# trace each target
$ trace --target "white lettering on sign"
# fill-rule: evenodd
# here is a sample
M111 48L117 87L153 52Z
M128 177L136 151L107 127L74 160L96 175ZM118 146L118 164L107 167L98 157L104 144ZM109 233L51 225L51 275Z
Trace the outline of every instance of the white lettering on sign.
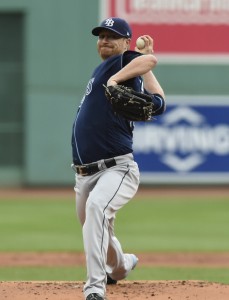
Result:
M211 0L210 3L209 8L211 9L209 10L216 11L225 11L225 10L229 11L229 1L227 0Z
M166 127L162 126L152 125L147 125L143 127L139 127L135 128L134 149L136 153L139 152L145 153L154 152L158 154L162 154L164 152L168 152L172 153L176 152L183 155L187 155L194 152L198 152L204 154L208 154L212 153L216 155L229 155L229 126L224 124L213 127L206 127L198 128L178 125L171 128Z
M130 3L132 3L132 9L136 10L143 9L162 10L185 10L183 11L190 10L200 10L201 8L201 0L192 0L194 1L186 0L134 0Z
M214 125L208 124L204 116L195 110L189 107L184 107L180 106L172 110L163 117L163 125L145 124L142 126L136 126L134 133L134 151L137 155L139 153L148 154L153 153L157 155L162 162L177 171L189 171L202 163L207 159L207 155L225 156L229 155L229 125L222 123Z
M159 24L225 24L229 25L229 0L116 0L115 2L117 13L117 15L121 16L131 23L142 24L140 23Z
M131 2L131 6L132 10L150 9L153 10L170 10L174 11L178 10L189 11L220 11L229 10L229 1L227 0L132 0Z

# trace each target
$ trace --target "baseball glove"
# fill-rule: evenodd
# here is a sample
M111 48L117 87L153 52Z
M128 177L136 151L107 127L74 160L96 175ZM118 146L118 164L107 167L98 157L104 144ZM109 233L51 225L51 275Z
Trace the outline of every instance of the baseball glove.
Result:
M108 86L108 87L104 85L105 89L105 94L107 98L110 102L115 113L119 114L126 119L132 121L146 121L152 119L153 107L152 99L149 95L135 91L131 88L126 87L122 85Z

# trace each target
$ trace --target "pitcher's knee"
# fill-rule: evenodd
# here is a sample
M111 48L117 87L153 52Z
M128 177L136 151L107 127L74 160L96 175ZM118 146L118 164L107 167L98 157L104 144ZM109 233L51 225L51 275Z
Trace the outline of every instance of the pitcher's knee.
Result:
M97 214L105 216L105 218L109 220L115 217L115 212L110 205L105 204L101 204L102 200L101 202L99 198L95 198L97 199L88 199L86 206L86 215L90 214L94 215L98 215Z
M93 200L89 200L88 202L87 200L86 209L86 214L90 213L94 214L99 212L101 213L103 212L103 208L101 206L98 202L99 201Z

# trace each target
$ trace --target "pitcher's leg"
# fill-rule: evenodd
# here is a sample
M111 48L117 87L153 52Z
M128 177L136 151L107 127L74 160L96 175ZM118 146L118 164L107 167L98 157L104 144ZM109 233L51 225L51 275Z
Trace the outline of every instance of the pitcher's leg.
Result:
M106 252L108 245L108 220L104 217L103 210L98 204L96 200L90 199L90 195L86 207L86 219L83 228L83 236L85 255L86 255L87 273L88 278L84 288L84 292L86 297L92 293L97 293L104 297L106 289L106 275L105 268L106 256Z
M109 243L107 257L107 263L106 270L108 275L114 280L121 280L127 277L129 273L136 265L138 260L137 259L135 255L131 254L123 253L123 251L120 243L116 237L115 238L113 225L114 219L110 220L109 229Z
M115 213L133 197L138 187L138 172L134 173L128 165L126 166L117 166L106 171L99 178L94 188L91 192L87 200L86 209L86 217L83 229L83 235L87 264L87 272L88 279L84 287L84 292L86 297L91 293L97 293L104 297L106 282L106 270L107 256L109 241L109 221L115 217ZM118 253L117 257L121 257L122 263L124 266L125 272L129 271L132 262L130 256L119 254L123 252L120 249L115 251ZM119 243L113 242L111 247L115 247Z
M94 186L92 182L87 178L83 178L79 176L76 173L76 183L74 188L75 192L76 209L76 213L82 227L85 221L85 210L87 199L91 190L92 190Z
M116 280L120 280L126 278L128 274L136 265L138 260L135 255L131 254L124 254L120 243L116 237L114 233L114 218L109 219L109 241L107 257L107 265L106 267L107 273L112 279ZM116 211L129 201L135 194L139 185L138 168L135 162L133 162L128 165L129 171L124 178L123 183L117 191L116 195L110 205L113 210Z
M109 185L109 189L106 181L99 179L96 185L92 191L91 191L86 204L86 217L83 228L83 234L84 248L86 256L87 272L87 281L84 287L84 291L85 297L92 293L97 293L102 296L106 295L105 294L106 288L106 268L107 254L109 239L109 232L108 228L109 224L109 216L113 215L114 212L106 214L108 209L110 201L114 195L113 189Z

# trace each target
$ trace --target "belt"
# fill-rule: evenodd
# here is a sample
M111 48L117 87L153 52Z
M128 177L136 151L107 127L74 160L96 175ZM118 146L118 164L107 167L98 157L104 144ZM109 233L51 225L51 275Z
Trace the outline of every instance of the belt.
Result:
M81 175L84 176L92 175L104 169L106 169L112 167L116 165L116 162L114 158L109 158L111 159L106 159L93 163L81 165L74 165L73 163L72 167L75 171L76 173Z

